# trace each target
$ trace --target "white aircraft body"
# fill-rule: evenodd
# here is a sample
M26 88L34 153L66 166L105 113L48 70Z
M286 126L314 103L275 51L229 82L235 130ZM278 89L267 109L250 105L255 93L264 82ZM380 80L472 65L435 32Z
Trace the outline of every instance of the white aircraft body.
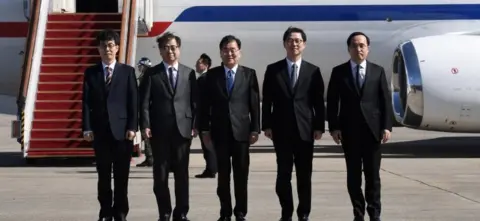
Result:
M161 62L155 40L157 36L166 31L174 32L182 38L181 63L193 66L201 53L206 53L212 57L214 66L220 65L219 50L219 41L223 36L233 34L242 40L242 55L241 64L257 70L260 86L263 80L266 65L286 57L282 42L283 33L290 25L305 29L307 36L307 45L304 55L304 59L320 66L326 87L328 84L332 68L348 60L346 39L351 32L360 31L368 35L371 40L369 60L384 67L392 86L392 104L397 122L416 129L456 132L480 132L480 0L296 0L209 0L199 1L193 0L159 1L145 0L140 2L138 8L141 19L146 19L145 24L149 29L145 36L138 37L136 53L137 60L141 57L148 57L155 63ZM1 1L0 6L0 44L2 48L0 55L0 93L16 95L20 79L26 32L14 31L15 27L26 27L28 11L25 6L25 1Z

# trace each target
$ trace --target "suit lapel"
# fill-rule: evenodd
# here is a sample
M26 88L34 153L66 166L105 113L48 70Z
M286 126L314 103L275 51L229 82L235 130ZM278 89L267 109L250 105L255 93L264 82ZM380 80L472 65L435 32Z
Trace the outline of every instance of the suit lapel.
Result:
M360 90L361 93L359 94L363 95L366 87L370 87L367 85L369 85L371 81L373 76L372 75L373 72L371 63L367 61L365 76L364 82L362 88Z
M288 69L288 64L286 60L284 58L283 67L280 69L282 70L279 75L281 75L278 77L282 78L279 80L283 81L284 88L287 92L287 94L293 94L292 87L291 89L290 83L290 79Z
M110 87L110 91L112 91L115 86L116 86L118 82L119 76L119 75L123 74L121 72L120 65L117 63L116 62L113 70L113 73Z
M160 71L159 69L158 71L160 76L159 76L165 85L165 86L168 90L171 95L175 94L174 93L173 88L172 88L168 78L168 74L165 69L167 69L166 68L163 62L159 66Z
M188 75L189 74L184 72L186 72L184 66L180 64L179 63L176 79L176 86L173 90L174 93L176 93L178 88L184 87L186 79L185 79Z

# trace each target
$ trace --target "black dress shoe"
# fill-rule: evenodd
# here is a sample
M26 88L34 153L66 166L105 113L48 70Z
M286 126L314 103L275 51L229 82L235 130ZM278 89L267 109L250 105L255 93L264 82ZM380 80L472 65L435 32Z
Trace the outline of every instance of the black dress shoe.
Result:
M111 217L105 217L103 218L99 218L99 220L97 221L113 221L113 218Z
M246 221L245 217L243 216L236 216L236 221Z
M146 158L143 162L136 165L136 167L152 167L153 165L153 159L151 158Z
M380 221L382 220L378 217L373 217L375 218L370 218L370 221Z
M197 178L213 178L217 177L214 175L216 174L211 172L205 171L202 173L194 176Z
M191 221L184 215L183 215L179 217L174 217L172 221Z
M292 221L292 218L282 218L278 221Z
M229 217L222 217L224 216L220 217L217 221L231 221L231 218Z
M301 216L303 217L299 217L299 221L309 221L309 220L308 216Z
M170 215L168 214L164 214L166 215L161 215L158 221L170 221Z

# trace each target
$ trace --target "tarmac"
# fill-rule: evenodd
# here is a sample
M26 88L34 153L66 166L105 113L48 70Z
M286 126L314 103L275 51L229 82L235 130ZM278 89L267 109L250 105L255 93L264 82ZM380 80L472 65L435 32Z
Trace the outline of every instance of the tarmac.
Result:
M392 140L382 147L383 155L381 172L382 186L382 220L397 221L473 221L480 220L480 138L475 134L461 134L423 131L397 127L392 134ZM35 167L25 165L21 157L20 146L15 139L10 138L10 122L15 119L15 98L0 96L0 139L3 143L0 147L0 221L82 221L97 220L99 207L96 195L96 185L97 179L95 168L89 164L59 162ZM321 141L316 143L314 162L312 211L310 217L312 221L336 221L353 220L352 209L346 187L346 175L344 158L340 147L334 144L329 135L325 134ZM275 191L276 161L271 142L262 135L260 140L251 150L251 160L249 182L249 208L247 219L253 221L274 221L280 218L280 206ZM213 221L218 218L219 202L216 193L216 179L195 179L194 175L202 172L205 163L201 153L199 139L193 141L190 165L190 211L188 215L192 221ZM133 165L143 159L138 157L132 164L129 190L130 212L127 218L131 221L158 220L156 203L153 191L152 168L137 168ZM297 205L295 178L293 178L294 200ZM173 179L171 175L170 182L173 203Z

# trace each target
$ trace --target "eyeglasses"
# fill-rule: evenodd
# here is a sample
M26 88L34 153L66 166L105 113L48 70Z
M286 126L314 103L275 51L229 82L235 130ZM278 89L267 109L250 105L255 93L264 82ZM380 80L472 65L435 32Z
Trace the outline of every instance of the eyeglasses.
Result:
M116 46L118 45L111 43L109 44L103 45L99 45L100 48L105 48L103 49L108 48L110 49L115 47Z
M164 45L162 49L166 51L172 50L173 51L174 51L178 48L180 47L176 45Z
M304 42L302 39L297 39L299 38L294 39L290 38L291 39L287 39L287 43L290 44L294 43L299 44L300 44Z
M222 51L222 53L226 54L231 53L233 54L239 51L239 49L235 48L223 48Z

